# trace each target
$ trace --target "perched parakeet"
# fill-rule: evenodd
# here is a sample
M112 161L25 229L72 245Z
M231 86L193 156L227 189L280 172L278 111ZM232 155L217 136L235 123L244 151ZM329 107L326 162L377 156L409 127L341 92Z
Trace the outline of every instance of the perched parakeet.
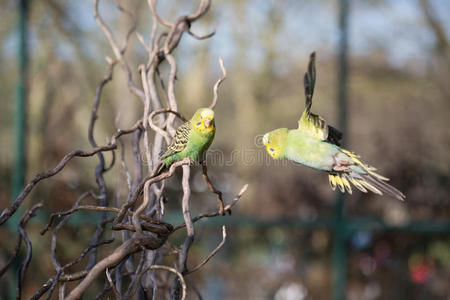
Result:
M187 157L188 157L194 161L199 161L203 159L204 155L214 139L215 132L214 111L209 108L200 108L195 113L191 119L183 124L177 129L174 137L171 143L168 147L165 153L160 156L162 163L157 173L159 173L166 168L168 168L173 162L182 160Z
M359 156L354 153L340 147L339 141L342 137L342 133L327 124L323 118L310 112L315 83L315 53L312 53L310 59L308 70L304 78L304 85L306 100L306 107L298 123L298 128L290 130L286 128L280 128L267 133L263 136L263 142L269 155L275 159L287 159L318 170L324 171L329 173L329 181L332 189L335 190L336 185L343 194L346 191L351 194L352 190L350 183L363 192L371 191L381 195L385 193L401 200L405 200L405 195L397 189L386 183L387 178L375 173L376 169L362 162Z

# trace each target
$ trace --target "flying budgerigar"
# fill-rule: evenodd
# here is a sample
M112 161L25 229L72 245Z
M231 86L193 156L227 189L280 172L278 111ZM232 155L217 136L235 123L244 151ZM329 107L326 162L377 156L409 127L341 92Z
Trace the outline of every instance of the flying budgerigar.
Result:
M214 111L209 108L200 108L195 113L191 119L183 124L177 129L174 137L171 143L168 147L165 153L160 156L162 163L158 170L158 174L166 168L168 168L173 162L182 160L187 157L188 157L194 161L199 161L203 159L204 155L214 139L215 132Z
M315 84L315 53L311 53L308 70L304 78L304 85L306 100L306 108L298 122L298 128L290 130L286 128L280 128L267 133L263 136L263 142L269 155L275 159L287 159L321 171L328 172L330 185L333 190L338 187L340 191L344 193L346 191L351 194L352 190L350 183L362 192L366 192L369 190L377 194L381 195L385 193L401 200L405 200L405 195L397 189L386 183L387 178L375 173L376 169L362 162L357 154L344 149L340 147L339 141L342 137L342 133L336 129L328 125L324 119L318 115L311 113L312 98Z

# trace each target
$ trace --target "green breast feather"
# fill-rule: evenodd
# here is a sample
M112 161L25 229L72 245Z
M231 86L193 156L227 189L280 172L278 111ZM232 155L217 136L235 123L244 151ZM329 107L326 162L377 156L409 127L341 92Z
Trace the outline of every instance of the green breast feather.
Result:
M289 131L285 146L284 157L288 159L307 166L320 170L326 171L330 171L334 162L333 157L339 150L339 147L330 143L319 140L303 133L299 130L294 129Z
M182 160L188 157L194 161L199 161L203 159L206 152L214 139L215 131L214 112L208 108L199 108L191 119L180 126L176 131L176 133L171 143L168 147L165 153L160 156L162 163L158 171L159 174L166 168L168 168L173 162Z

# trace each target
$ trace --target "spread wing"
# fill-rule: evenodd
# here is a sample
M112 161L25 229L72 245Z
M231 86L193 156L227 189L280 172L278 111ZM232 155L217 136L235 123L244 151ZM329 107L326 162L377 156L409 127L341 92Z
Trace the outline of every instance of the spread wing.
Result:
M305 110L302 115L298 122L299 126L298 129L304 133L314 138L330 142L339 146L339 141L342 137L342 133L334 127L328 125L326 121L321 117L311 112L312 100L315 84L316 79L315 58L315 51L310 56L310 62L309 60L308 70L304 77L304 87L306 102L305 106Z
M176 131L174 138L173 138L171 143L168 147L165 153L160 156L162 160L172 155L180 152L184 150L185 149L188 142L190 130L191 130L191 125L189 121L187 121L179 127Z

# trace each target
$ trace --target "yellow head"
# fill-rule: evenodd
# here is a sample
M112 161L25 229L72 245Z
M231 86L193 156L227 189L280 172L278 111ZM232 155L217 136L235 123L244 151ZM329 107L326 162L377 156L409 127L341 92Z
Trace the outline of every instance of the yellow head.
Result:
M288 134L288 129L286 128L280 128L267 133L263 136L263 142L266 147L266 150L270 156L274 159L279 159L283 153L284 152L284 148Z
M195 113L190 121L194 129L202 133L210 133L214 131L215 129L214 115L214 111L212 109L208 108L199 108Z

